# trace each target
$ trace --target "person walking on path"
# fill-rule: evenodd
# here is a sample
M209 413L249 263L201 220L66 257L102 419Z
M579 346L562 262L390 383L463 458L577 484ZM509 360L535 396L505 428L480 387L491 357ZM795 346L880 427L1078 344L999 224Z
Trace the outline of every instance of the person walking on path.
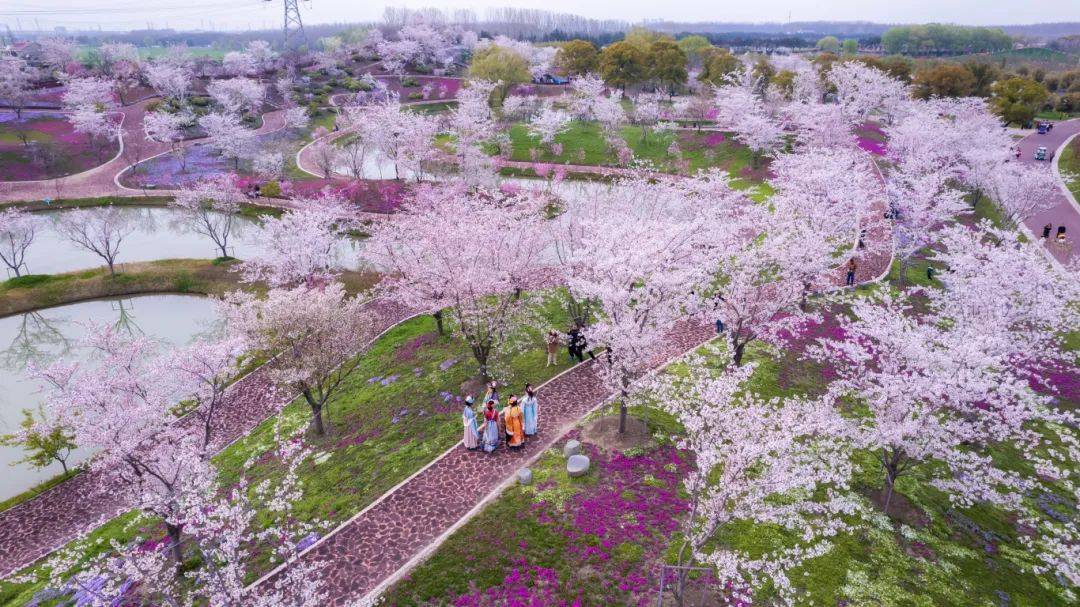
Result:
M483 440L483 450L487 453L491 453L495 451L499 443L499 426L498 422L499 414L495 409L495 401L488 399L484 413Z
M523 414L516 396L511 396L508 400L508 406L504 415L505 421L507 445L509 448L516 449L524 445L525 437L523 430Z
M538 430L538 404L534 389L532 388L531 384L526 384L525 389L525 395L522 400L522 409L524 418L523 425L523 430L526 437L534 436Z
M847 272L845 282L846 286L854 286L856 272L857 268L857 264L854 257L851 257L847 265Z
M545 341L547 357L546 367L553 365L557 365L557 351L559 346L560 338L558 332L554 330L549 330L546 336Z
M1053 227L1051 223L1047 223L1044 227L1042 233L1042 238L1046 239L1049 238Z
M480 433L478 421L473 408L474 399L471 395L466 397L463 412L463 418L464 434L463 443L466 449L471 451L475 450L479 447Z

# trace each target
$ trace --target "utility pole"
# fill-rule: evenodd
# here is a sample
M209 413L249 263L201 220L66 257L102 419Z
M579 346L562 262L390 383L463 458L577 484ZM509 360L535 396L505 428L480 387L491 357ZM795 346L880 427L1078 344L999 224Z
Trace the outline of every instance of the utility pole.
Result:
M306 42L306 38L299 9L299 0L282 0L284 11L284 45L287 49L296 47ZM268 2L272 2L275 0L264 0Z

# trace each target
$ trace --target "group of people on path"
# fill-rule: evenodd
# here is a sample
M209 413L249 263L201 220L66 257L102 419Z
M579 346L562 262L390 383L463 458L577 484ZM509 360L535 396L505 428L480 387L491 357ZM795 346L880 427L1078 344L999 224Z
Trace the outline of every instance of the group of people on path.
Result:
M526 384L524 396L520 399L512 393L507 400L506 405L500 409L500 397L496 382L492 381L488 385L483 399L484 407L479 413L473 409L475 401L471 395L466 397L463 414L464 437L463 442L467 450L482 450L487 453L493 453L504 440L509 449L517 449L523 447L527 439L538 433L539 411L537 397L531 384Z

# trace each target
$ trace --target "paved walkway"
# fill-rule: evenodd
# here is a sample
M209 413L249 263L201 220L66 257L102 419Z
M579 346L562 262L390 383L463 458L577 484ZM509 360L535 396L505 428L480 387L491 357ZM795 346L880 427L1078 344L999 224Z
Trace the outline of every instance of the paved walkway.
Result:
M1044 226L1049 222L1053 227L1053 233L1051 238L1044 242L1047 249L1059 262L1066 263L1080 258L1080 248L1077 244L1080 240L1080 207L1065 186L1059 180L1060 190L1052 205L1047 209L1035 214L1024 222L1026 226L1035 237L1040 237ZM1018 144L1021 151L1021 163L1046 163L1034 159L1034 151L1041 146L1045 146L1048 152L1055 152L1055 164L1059 155L1059 148L1071 137L1080 133L1080 118L1055 123L1051 132L1041 135L1035 132L1022 139ZM1063 225L1067 227L1067 240L1064 246L1057 243L1054 237L1057 227Z
M27 201L64 198L84 198L108 196L135 197L150 195L158 196L172 193L168 191L132 189L117 185L117 177L130 166L170 151L170 145L148 139L143 130L143 118L152 99L146 99L118 110L123 116L121 124L121 151L114 158L103 164L83 172L57 179L34 181L0 182L0 202ZM263 115L262 125L254 132L259 135L272 133L285 127L284 110L274 110ZM183 141L185 147L205 142L205 137Z
M105 474L88 472L77 475L30 500L0 513L0 577L4 577L69 542L105 521L131 509L134 504L127 494L112 487ZM219 450L252 431L256 426L286 405L293 398L267 398L270 385L261 366L232 386L214 419L212 434L213 449ZM374 320L369 339L418 313L386 300L375 300L367 304ZM202 433L197 419L189 416L177 422L193 433Z

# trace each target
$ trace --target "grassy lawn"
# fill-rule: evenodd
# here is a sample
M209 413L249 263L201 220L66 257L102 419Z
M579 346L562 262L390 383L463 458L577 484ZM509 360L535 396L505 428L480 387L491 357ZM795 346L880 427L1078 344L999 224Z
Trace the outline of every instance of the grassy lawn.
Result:
M316 456L304 464L301 473L305 493L296 514L306 521L325 521L327 528L341 523L460 440L460 400L466 390L478 391L477 368L466 345L455 339L438 336L433 318L425 316L404 322L377 340L365 354L357 372L349 378L343 391L330 405L326 413L330 429L325 437L307 436ZM309 422L309 408L299 399L286 406L282 413L258 426L249 436L231 445L214 459L221 473L223 486L227 486L240 475L243 463L268 451L275 423L280 419L285 428L301 428ZM545 368L541 335L535 335L537 347L520 354L511 361L510 389L519 391L525 382L540 383L566 368L567 364ZM0 583L0 604L24 604L44 585L4 583ZM113 521L90 533L91 544L99 538L131 538L138 532L123 520ZM282 473L279 462L261 458L248 476L254 480L277 477ZM570 324L558 301L552 297L541 312L556 328ZM271 567L265 550L253 560L250 574L255 576ZM150 529L150 537L161 535L161 529Z
M1074 137L1070 143L1063 149L1058 159L1058 165L1061 175L1067 186L1077 200L1080 200L1080 137Z
M675 172L681 169L669 149L676 141L684 163L682 169L693 173L706 168L718 167L728 171L733 177L759 181L762 176L762 171L751 168L751 155L748 149L731 139L730 134L704 131L681 130L665 133L648 132L643 139L641 128L632 126L622 127L621 136L634 153L635 158L652 162L660 171ZM509 132L513 146L511 159L517 161L533 160L531 150L536 150L537 160L543 162L609 166L618 166L619 162L605 141L599 125L592 123L573 122L567 130L554 139L564 147L561 154L555 156L547 146L542 146L537 138L530 135L524 124L513 124Z

